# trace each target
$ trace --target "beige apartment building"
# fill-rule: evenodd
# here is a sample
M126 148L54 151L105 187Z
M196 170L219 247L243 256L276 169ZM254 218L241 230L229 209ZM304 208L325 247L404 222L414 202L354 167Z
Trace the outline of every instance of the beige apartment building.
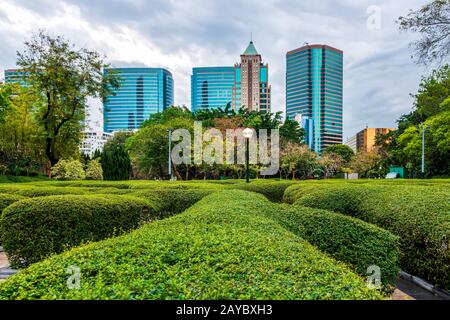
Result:
M376 136L380 134L385 134L391 131L397 130L394 128L365 128L347 140L346 144L356 152L361 151L369 152L373 150L376 140Z

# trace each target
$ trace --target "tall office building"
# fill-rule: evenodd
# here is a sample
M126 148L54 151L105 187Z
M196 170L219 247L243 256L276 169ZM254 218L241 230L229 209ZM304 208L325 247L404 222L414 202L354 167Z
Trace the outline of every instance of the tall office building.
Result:
M191 89L192 111L194 112L200 109L211 109L224 108L232 102L232 94L234 83L234 73L235 75L234 67L201 67L197 68L193 68L193 72L191 78Z
M174 88L172 74L165 69L159 68L111 68L103 70L105 74L111 71L117 72L120 78L120 87L113 95L106 98L103 105L104 128L104 132L111 132L123 130L133 130L138 129L144 120L148 119L151 114L158 113L174 104Z
M24 87L28 87L27 78L29 77L29 73L20 69L8 69L4 71L5 81L5 83L15 83L19 84Z
M270 112L271 108L271 88L268 79L268 64L263 64L261 56L257 51L252 41L250 41L249 45L241 56L241 62L235 65L235 85L233 89L233 107L237 109L244 105L249 110Z
M341 144L343 140L343 51L326 45L307 45L288 52L286 59L286 114L288 118L295 119L296 115L301 115L303 120L312 119L307 122L311 125L306 134L306 140L313 150L319 152L328 146L335 144Z

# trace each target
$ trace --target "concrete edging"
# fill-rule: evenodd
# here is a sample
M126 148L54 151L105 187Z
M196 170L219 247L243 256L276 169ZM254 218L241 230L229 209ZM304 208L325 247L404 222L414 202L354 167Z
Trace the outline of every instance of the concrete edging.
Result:
M416 276L414 276L410 274L403 271L400 272L400 277L411 282L424 289L446 300L450 300L450 294L441 289L440 289L424 280Z

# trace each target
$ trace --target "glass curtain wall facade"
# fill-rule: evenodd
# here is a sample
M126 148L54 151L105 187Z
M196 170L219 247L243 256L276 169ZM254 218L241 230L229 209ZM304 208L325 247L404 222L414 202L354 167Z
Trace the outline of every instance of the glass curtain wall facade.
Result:
M15 83L20 85L24 87L28 87L27 78L29 77L29 73L25 71L23 71L19 69L8 69L4 71L5 81L5 83Z
M326 45L307 45L287 53L286 64L286 114L288 118L295 119L296 115L312 119L312 131L310 127L306 135L306 142L315 151L319 152L328 146L342 143L343 135L343 51Z
M148 119L150 115L160 112L174 104L174 87L172 74L165 69L159 68L110 68L103 71L106 74L112 71L117 73L120 78L120 88L115 91L115 95L110 96L105 99L103 106L104 128L104 132L125 131L130 131L138 129L144 120Z
M192 106L191 110L194 112L201 109L211 109L224 108L232 102L232 92L234 84L234 78L235 74L234 67L201 67L197 68L193 68L191 79L191 98Z

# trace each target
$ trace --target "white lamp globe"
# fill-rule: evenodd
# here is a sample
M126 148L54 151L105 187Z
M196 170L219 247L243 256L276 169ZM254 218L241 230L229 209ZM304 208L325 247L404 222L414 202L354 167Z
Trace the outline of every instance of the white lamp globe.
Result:
M247 128L243 130L243 136L248 139L252 137L253 135L253 130L251 128Z

